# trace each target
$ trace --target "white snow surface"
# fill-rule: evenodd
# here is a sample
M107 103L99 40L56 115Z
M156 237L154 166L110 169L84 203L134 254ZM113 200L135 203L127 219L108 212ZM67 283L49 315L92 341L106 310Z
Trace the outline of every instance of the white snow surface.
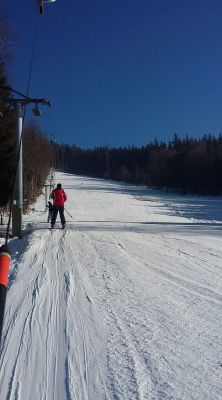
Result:
M45 210L44 195L40 196L31 212L24 216L24 233L22 239L14 238L9 243L12 253L0 358L0 400L73 400L132 399L215 400L222 398L222 198L187 196L163 193L136 186L56 172L56 183L61 182L68 196L66 207L72 218L66 212L67 226L65 231L58 229L50 231ZM58 218L56 226L60 229L60 223Z

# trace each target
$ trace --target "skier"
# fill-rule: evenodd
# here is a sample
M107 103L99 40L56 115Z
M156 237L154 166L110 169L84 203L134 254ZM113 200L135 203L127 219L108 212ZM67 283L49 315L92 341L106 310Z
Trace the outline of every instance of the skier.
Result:
M62 186L59 182L57 185L57 188L53 190L50 196L53 200L53 213L51 223L51 228L53 229L55 224L58 212L59 212L62 226L62 229L66 228L65 227L66 221L64 215L64 203L67 199L67 196L65 192L62 188Z
M54 209L53 205L51 201L48 201L48 205L46 206L48 209L48 220L46 221L51 222L53 213L53 209Z

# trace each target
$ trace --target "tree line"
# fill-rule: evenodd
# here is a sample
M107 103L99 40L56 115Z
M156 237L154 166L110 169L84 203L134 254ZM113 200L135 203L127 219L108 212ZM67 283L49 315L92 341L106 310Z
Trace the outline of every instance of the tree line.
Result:
M56 156L56 164L57 168L66 172L112 179L122 181L145 185L152 188L162 189L184 193L192 193L204 195L217 195L222 194L222 134L216 137L209 134L197 139L189 138L191 137L181 138L175 134L172 140L167 143L157 140L145 146L139 147L134 146L114 148L106 147L97 147L93 149L82 149L73 145L71 146L54 144Z

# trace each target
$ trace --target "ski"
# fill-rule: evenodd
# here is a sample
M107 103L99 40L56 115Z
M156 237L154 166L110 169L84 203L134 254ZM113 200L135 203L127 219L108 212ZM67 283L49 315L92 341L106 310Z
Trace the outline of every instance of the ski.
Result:
M64 227L55 227L57 228L53 227L55 228L47 228L51 231L56 230L66 230L66 227L62 228Z

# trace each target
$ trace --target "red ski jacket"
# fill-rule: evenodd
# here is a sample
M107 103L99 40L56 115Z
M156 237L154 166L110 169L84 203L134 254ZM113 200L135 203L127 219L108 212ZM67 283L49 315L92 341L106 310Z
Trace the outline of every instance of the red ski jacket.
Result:
M67 196L64 190L62 189L57 189L57 188L53 190L50 196L53 200L53 205L56 206L64 206L64 202L67 200Z

